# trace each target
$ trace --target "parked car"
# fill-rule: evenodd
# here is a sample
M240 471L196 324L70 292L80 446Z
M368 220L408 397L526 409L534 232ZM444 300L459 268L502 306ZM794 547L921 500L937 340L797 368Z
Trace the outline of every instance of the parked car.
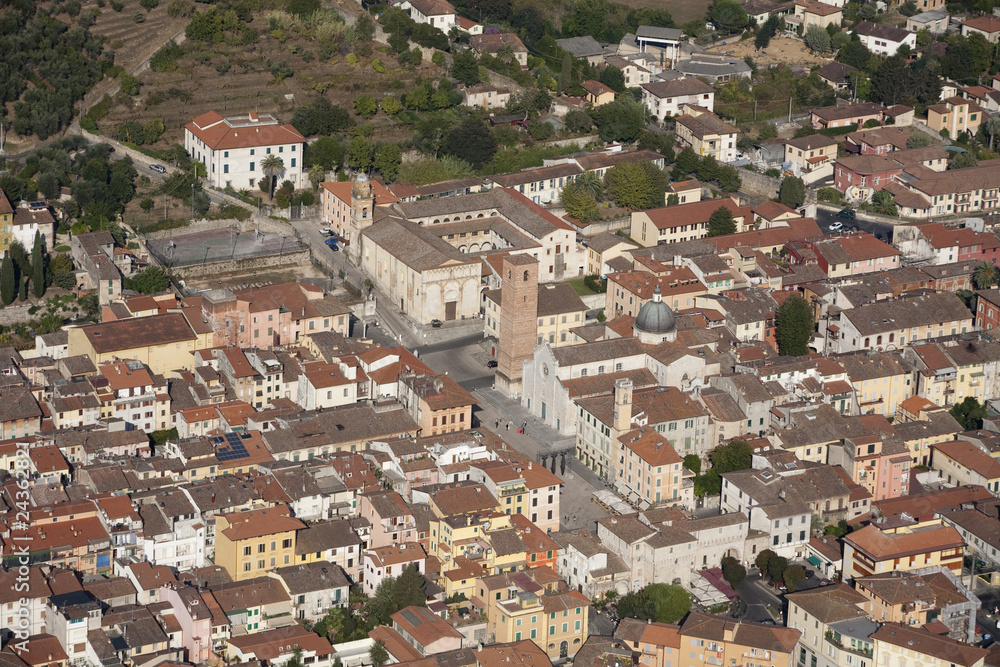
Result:
M328 228L323 228L319 230L321 235L326 237L333 236L335 233L332 229Z
M152 171L163 174L166 173L166 169L163 165L154 164L149 167Z
M497 368L498 366L498 361L494 360L489 360L486 364L488 368Z
M338 244L337 246L338 240L336 237L331 237L325 241L326 245L333 251L338 251L339 249Z
M830 226L830 231L838 231L843 228L843 223L842 223L838 221L834 221Z
M442 325L442 321L438 319L433 319L431 322L432 327L436 328L440 328Z
M848 207L843 209L839 212L837 214L838 217L849 220L854 220L856 217L856 211L853 209Z

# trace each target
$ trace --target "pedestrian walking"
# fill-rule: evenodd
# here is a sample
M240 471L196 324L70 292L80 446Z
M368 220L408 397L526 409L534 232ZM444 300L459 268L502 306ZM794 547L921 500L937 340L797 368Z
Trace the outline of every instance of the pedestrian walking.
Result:
M511 421L508 421L506 425L505 430L509 431L510 427L512 423Z
M495 430L499 430L499 428L500 418L497 418L495 422Z

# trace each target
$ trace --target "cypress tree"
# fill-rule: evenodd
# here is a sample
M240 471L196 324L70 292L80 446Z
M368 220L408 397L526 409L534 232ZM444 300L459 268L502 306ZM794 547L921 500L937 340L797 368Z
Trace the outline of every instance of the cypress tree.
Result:
M13 261L8 251L0 264L0 298L5 306L13 302L15 294L15 281Z
M36 298L41 298L44 294L46 289L44 274L44 259L42 251L42 243L40 233L36 232L32 253L31 265L32 267L32 275L33 291Z

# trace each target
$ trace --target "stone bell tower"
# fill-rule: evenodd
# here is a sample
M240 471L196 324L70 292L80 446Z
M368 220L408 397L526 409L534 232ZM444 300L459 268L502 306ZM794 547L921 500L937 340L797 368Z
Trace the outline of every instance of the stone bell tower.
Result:
M360 251L360 233L373 223L375 202L374 192L371 182L364 173L359 173L351 189L350 202L351 209L350 214L348 239L351 243L345 247L353 261L358 259L357 255Z

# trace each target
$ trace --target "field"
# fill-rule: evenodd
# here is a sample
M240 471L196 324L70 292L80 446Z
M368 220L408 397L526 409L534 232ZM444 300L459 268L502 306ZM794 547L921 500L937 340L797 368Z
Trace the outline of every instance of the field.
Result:
M99 8L95 0L89 0L83 4L82 12L99 11L100 13L91 31L107 38L106 47L114 49L116 53L115 64L123 67L127 73L131 71L171 37L183 30L189 20L182 17L173 18L167 15L167 2L162 2L149 13L141 7L138 0L122 0L123 10L116 13L107 3L103 8ZM93 89L86 99L87 106L99 101L103 94L116 82L106 79ZM135 22L136 16L142 17L142 23Z
M183 142L183 126L196 116L211 110L227 115L244 114L252 110L274 114L281 122L289 122L296 106L309 102L323 92L331 101L351 109L354 98L365 92L374 94L377 99L388 93L404 94L417 78L435 78L445 74L442 69L426 60L414 68L400 68L386 46L374 43L375 49L369 57L358 57L356 65L349 64L346 53L337 52L326 61L319 57L319 44L289 31L283 42L271 35L266 17L258 15L250 26L260 34L258 43L247 45L184 43L185 55L178 60L177 69L169 73L146 70L139 76L142 86L134 106L116 105L99 124L103 134L113 135L115 126L129 120L148 122L156 118L164 120L165 132L154 148ZM408 138L412 132L395 124L382 113L370 121L378 137L391 141ZM293 72L291 76L277 76L273 73L281 63ZM388 73L376 73L372 63L376 58L383 64Z
M664 8L669 11L675 23L679 26L690 21L705 19L711 0L673 0L669 2L662 0L619 0L628 6L638 8Z
M783 37L773 38L767 49L759 53L755 48L753 39L749 39L711 48L711 52L724 53L732 57L742 59L749 55L753 58L758 67L779 64L787 64L791 66L809 67L828 63L831 59L813 55L801 40Z

